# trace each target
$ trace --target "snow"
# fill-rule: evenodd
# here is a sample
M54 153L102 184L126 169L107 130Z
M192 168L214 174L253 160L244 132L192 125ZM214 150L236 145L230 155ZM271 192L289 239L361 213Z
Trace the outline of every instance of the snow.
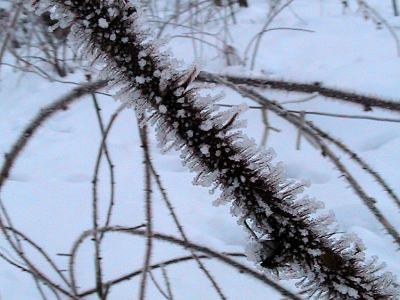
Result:
M91 228L91 185L95 160L101 139L92 102L88 96L64 112L58 114L42 127L19 158L1 195L15 225L44 248L65 269L69 260L56 254L68 252L82 231ZM280 15L272 25L276 27L292 27L313 30L313 33L297 31L271 31L264 34L257 60L257 69L252 74L310 82L318 81L330 86L397 100L399 93L400 62L393 39L385 28L378 30L354 8L343 14L340 1L306 1L298 0L291 6L304 21L298 20L289 10ZM284 163L287 176L297 180L310 179L312 186L306 189L306 193L325 203L327 211L334 210L342 230L357 234L367 246L367 255L379 255L379 261L386 261L388 270L400 277L399 255L391 239L340 176L339 172L309 144L303 140L300 151L296 150L297 131L281 119L269 112L269 123L282 132L270 131L267 146L273 148ZM175 209L191 240L218 250L229 252L244 252L249 243L246 235L230 214L223 195L209 195L207 188L196 187L191 184L193 175L183 168L178 153L172 151L162 156L156 146L156 138L151 130L150 137L152 156ZM144 223L144 197L142 155L135 116L131 110L126 110L119 117L109 136L108 147L115 163L117 198L112 224L134 226ZM306 120L311 120L346 143L355 150L385 178L399 195L400 191L399 153L400 149L400 124L394 123L329 118L308 115ZM73 86L45 81L34 74L26 74L22 77L7 66L2 66L0 89L0 152L6 153L24 127L40 108L62 95ZM143 239L111 234L104 247L106 280L142 267L142 256L145 251L145 243ZM219 263L207 262L207 266L213 272L230 299L282 299L277 293ZM204 279L194 263L190 262L168 268L176 299L217 299L209 283ZM0 300L41 299L30 277L0 260ZM242 55L250 39L263 26L266 9L265 1L250 1L250 7L236 14L240 25L231 27L232 38ZM356 175L368 193L378 200L378 205L396 227L400 229L399 211L371 178L349 162L349 169ZM366 115L359 107L317 97L311 101L284 105L290 109ZM92 247L87 241L79 252L77 273L81 289L93 286ZM154 192L155 231L178 235L159 192ZM248 121L248 127L242 130L261 141L263 130L260 110L237 108ZM215 49L205 47L201 60L210 62L205 68L212 72L243 74L241 67L225 68L221 58L215 58ZM169 45L176 56L189 64L196 58L190 40L174 38ZM188 253L176 247L157 241L152 261L157 262ZM137 293L141 279L137 278L112 290L110 299L132 299ZM109 190L106 162L102 161L100 181L100 203L101 219L104 224ZM256 104L227 89L217 88L206 92L211 94L226 93L224 103L239 104L246 101L249 106ZM107 97L98 95L103 115L106 121L120 104ZM378 1L370 1L392 24L399 24L398 20L391 15L390 0L384 5ZM268 92L268 97L282 101L298 99L303 95ZM374 109L373 116L400 118L396 114ZM69 76L68 81L84 82L84 75L79 73ZM161 296L150 283L149 299L157 299ZM169 78L170 73L157 71L154 75ZM107 21L103 19L98 22L103 29L108 27ZM204 145L200 150L204 155L208 155L208 146ZM50 272L44 262L38 259L37 264ZM280 282L294 290L294 282ZM204 131L212 124L202 124ZM161 273L154 272L162 283ZM160 112L166 112L165 107L160 106ZM0 246L5 247L5 242L1 239ZM345 290L350 294L354 294L354 290ZM340 158L347 163L345 155Z

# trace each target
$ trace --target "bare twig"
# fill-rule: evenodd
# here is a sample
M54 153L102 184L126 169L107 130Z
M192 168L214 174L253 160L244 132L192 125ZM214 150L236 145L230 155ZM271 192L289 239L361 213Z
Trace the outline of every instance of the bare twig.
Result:
M122 110L125 106L118 108L116 113L113 114L106 129L105 130L104 125L100 111L101 111L97 98L95 93L92 93L92 99L95 107L96 115L98 120L102 138L101 144L97 158L95 169L93 177L93 197L97 199L97 190L98 176L100 168L101 160L103 152L106 157L107 163L109 168L110 178L110 195L109 206L105 223L105 227L109 226L111 220L112 210L114 206L115 198L115 182L114 165L111 158L106 141L106 138L109 132L111 127L117 116ZM87 74L88 81L91 82L91 76ZM100 243L103 238L103 235L100 235Z
M381 16L376 10L363 0L358 0L359 5L374 15L379 21L382 24L387 28L394 39L396 44L397 51L397 55L400 56L400 40L397 34L390 24L386 21L386 19ZM396 13L397 7L394 5L394 6L395 10ZM395 5L395 0L393 0L393 2Z
M398 16L399 14L398 9L397 0L392 0L393 9L394 13L394 16Z
M93 235L93 231L92 230L88 230L84 232L79 236L79 238L73 243L71 251L69 255L70 259L69 260L69 270L68 268L70 279L72 292L75 298L78 298L78 289L76 281L75 270L75 264L77 255L79 248L84 241L92 235ZM132 230L138 229L147 226L144 224L142 224L135 227L129 228ZM103 288L105 289L103 290L108 290L110 286L109 284L104 284ZM90 294L97 293L97 287L95 287ZM109 231L101 229L98 233L103 233ZM83 297L82 294L79 294L79 297ZM113 227L107 227L110 228L115 228ZM143 269L140 270L143 271Z
M291 4L294 0L288 0L287 2L278 9L274 10L270 16L268 16L268 18L262 29L256 36L256 43L254 47L250 69L250 70L254 70L256 58L260 42L264 32L266 32L266 31L268 27L279 13L281 13L285 8ZM249 48L252 41L249 44L248 48Z
M307 122L307 124L311 129L315 130L318 135L334 144L345 153L349 155L350 158L360 165L360 167L374 177L375 179L383 188L392 199L396 205L400 208L400 198L396 195L394 191L389 185L381 176L378 172L373 169L369 164L342 142L336 139L329 134L323 131L311 122Z
M168 295L170 300L172 300L174 299L171 287L171 284L168 275L165 265L161 265L162 274L167 288Z
M375 117L371 116L357 115L352 115L340 114L321 112L309 111L305 111L303 112L307 115L317 115L330 117L341 118L367 120L383 122L387 122L400 123L400 119L386 118ZM295 113L301 113L300 111L290 110L288 110L288 112Z
M151 268L151 266L149 266L149 268L148 272L152 281L156 287L159 292L163 295L165 299L169 300L170 298L167 294L161 287L158 283L153 274L150 270Z
M19 236L26 242L36 249L50 265L52 268L60 277L67 286L70 287L71 285L60 269L42 247L36 243L22 232L14 228L7 227L6 229L11 231Z
M106 144L106 140L113 124L119 115L123 110L126 106L126 104L122 104L111 117L109 123L105 129L100 115L98 113L99 123L101 128L102 138L96 161L92 184L93 184L93 214L94 220L98 219L97 204L98 200L97 191L97 187L98 175L100 167L101 158L103 153L108 153ZM103 237L104 237L102 232L99 236L94 237L94 241L96 244L96 261L98 260L96 267L96 273L97 279L98 287L101 291L101 297L106 298L106 290L103 290L103 284L101 278L102 272L100 262L101 264L100 248ZM108 207L105 225L108 226L111 220L112 211L114 204L114 195L115 191L114 187L115 183L114 178L114 165L112 164L110 156L108 156L108 160L110 171L110 183L111 187L109 207ZM95 100L96 112L99 107ZM92 94L93 99L96 100L93 92ZM94 224L98 227L98 221ZM97 274L98 270L101 274Z
M300 111L300 125L298 127L298 133L296 145L296 149L299 150L300 150L301 138L304 124L305 120L305 114L303 110L301 113Z
M8 43L10 39L12 32L14 29L18 21L18 19L22 11L23 5L24 0L20 0L15 6L14 9L14 15L12 19L11 23L6 29L6 34L4 39L3 44L0 51L0 68L1 70L1 66L3 58L3 57L8 46Z
M389 185L376 170L375 170L364 160L356 153L343 143L318 127L311 122L307 122L307 125L319 136L333 143L334 144L345 153L349 155L350 159L354 160L361 168L375 178L375 179L382 187L392 199L396 205L400 208L400 199ZM331 117L345 118L356 119L363 119L377 121L390 122L394 122L398 123L400 120L396 119L386 118L381 118L365 116L350 115L336 114L317 112L312 112L304 111L304 114L319 115ZM257 109L264 110L266 106L248 106L252 109ZM316 145L315 138L308 136L305 137L314 145ZM224 104L219 104L219 106L226 107L232 107L232 105ZM287 110L288 113L300 113L302 112L291 110ZM278 104L277 102L274 103Z

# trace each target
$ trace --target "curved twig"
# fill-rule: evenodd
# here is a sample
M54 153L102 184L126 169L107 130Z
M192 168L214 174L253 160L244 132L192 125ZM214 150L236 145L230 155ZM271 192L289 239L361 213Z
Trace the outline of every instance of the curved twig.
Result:
M390 24L386 21L386 19L381 16L376 10L364 1L362 0L358 0L359 5L363 7L373 14L379 21L382 24L387 28L395 41L397 50L397 56L400 56L400 40L397 34ZM395 3L395 1L392 2Z
M153 233L153 238L159 240L178 245L184 248L190 248L195 251L201 252L205 256L199 255L199 258L212 258L238 269L242 274L246 274L270 286L282 295L290 299L297 300L301 300L301 298L269 279L263 274L255 271L245 265L238 262L228 257L228 255L222 254L207 247L190 242L185 241L175 237L158 233ZM116 226L114 227L102 228L98 231L107 232L113 232L126 233L146 237L146 231L124 227ZM143 269L125 275L111 281L106 282L104 285L111 286L130 279L142 273ZM160 267L165 264L165 266L177 263L195 259L192 255L191 256L183 257L162 262L151 266L152 270ZM78 240L80 244L85 238L87 238L93 234L90 229L89 231L84 232ZM80 293L79 297L87 296L96 292L95 289L93 289ZM234 254L231 256L242 256L242 254ZM78 248L74 247L75 251Z
M307 124L311 129L315 130L318 135L334 144L340 149L344 152L348 154L352 160L359 164L361 168L374 177L375 179L383 188L392 199L395 204L400 208L400 198L396 195L394 191L389 185L381 176L378 172L373 169L370 165L347 146L342 142L323 131L311 122L307 122Z
M36 132L41 125L56 113L62 110L67 110L72 103L83 96L90 94L106 85L106 81L99 81L89 84L84 84L74 89L67 95L49 105L41 109L34 119L28 124L9 152L5 156L5 160L0 172L0 193L9 176L10 171L19 156L28 143L31 138ZM64 294L73 297L69 292L53 283L38 271L23 253L20 243L17 237L18 236L2 200L0 200L1 209L5 219L0 215L0 228L12 248L26 264L30 270L29 272L38 277ZM15 242L8 232L10 228L14 229L12 231L15 237Z
M269 15L267 21L264 25L262 29L250 42L248 46L248 50L249 49L254 39L256 39L256 43L254 47L250 69L250 70L254 70L255 62L260 42L264 32L265 32L268 27L279 13L281 12L295 0L288 0L287 2L278 9L274 10L270 16ZM247 58L245 54L245 63Z

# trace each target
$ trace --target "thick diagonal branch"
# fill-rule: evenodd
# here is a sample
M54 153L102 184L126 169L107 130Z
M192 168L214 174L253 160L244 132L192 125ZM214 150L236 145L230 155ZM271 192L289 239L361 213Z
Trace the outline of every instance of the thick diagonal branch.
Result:
M58 13L73 25L72 30L74 37L95 59L99 58L107 66L103 75L112 77L114 82L124 85L119 94L119 99L132 104L139 116L149 112L149 121L156 125L158 140L164 148L174 147L182 151L181 159L197 174L195 182L204 186L214 185L223 191L218 203L232 202L232 212L243 225L247 221L258 237L249 251L249 257L266 269L280 270L288 276L300 279L300 286L312 296L322 299L397 299L398 293L392 285L394 278L389 274L378 275L375 262L366 262L362 244L357 238L347 236L337 237L336 232L330 230L330 217L311 217L322 204L306 198L298 199L296 195L303 189L303 185L290 183L281 175L280 168L271 163L272 153L261 153L250 139L236 130L240 123L237 116L243 108L239 107L230 112L217 113L211 97L202 97L189 86L196 76L196 66L192 71L180 72L171 57L159 51L160 43L152 40L149 32L143 29L144 21L141 16L140 5L133 1L130 5L123 1L75 0L65 1L53 0Z

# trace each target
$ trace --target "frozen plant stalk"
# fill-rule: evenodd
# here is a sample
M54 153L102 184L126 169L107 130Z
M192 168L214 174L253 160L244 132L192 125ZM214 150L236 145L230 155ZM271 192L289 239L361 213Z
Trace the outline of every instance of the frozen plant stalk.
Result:
M72 25L72 33L78 45L82 45L88 55L106 65L103 76L112 79L111 83L122 85L118 98L134 107L140 117L147 110L150 121L156 126L159 143L164 149L175 148L181 150L181 158L190 170L197 173L194 183L221 189L222 194L215 204L232 202L231 212L248 231L252 233L253 241L248 250L249 258L266 271L279 272L289 278L299 278L298 284L312 299L399 299L399 292L393 285L395 278L389 273L377 274L381 267L374 260L366 262L361 241L350 235L339 236L331 227L332 216L311 217L322 203L306 198L298 199L296 195L303 190L303 185L287 181L281 174L281 166L270 163L274 156L273 151L263 152L257 149L254 142L237 130L241 123L237 118L244 108L237 107L227 112L216 113L217 108L212 97L201 97L194 88L188 87L198 73L197 67L185 72L179 71L177 64L170 54L160 52L161 42L152 40L150 31L146 28L140 5L137 1L113 0L53 0L40 2L35 0L32 6L45 8L54 7L61 26Z

